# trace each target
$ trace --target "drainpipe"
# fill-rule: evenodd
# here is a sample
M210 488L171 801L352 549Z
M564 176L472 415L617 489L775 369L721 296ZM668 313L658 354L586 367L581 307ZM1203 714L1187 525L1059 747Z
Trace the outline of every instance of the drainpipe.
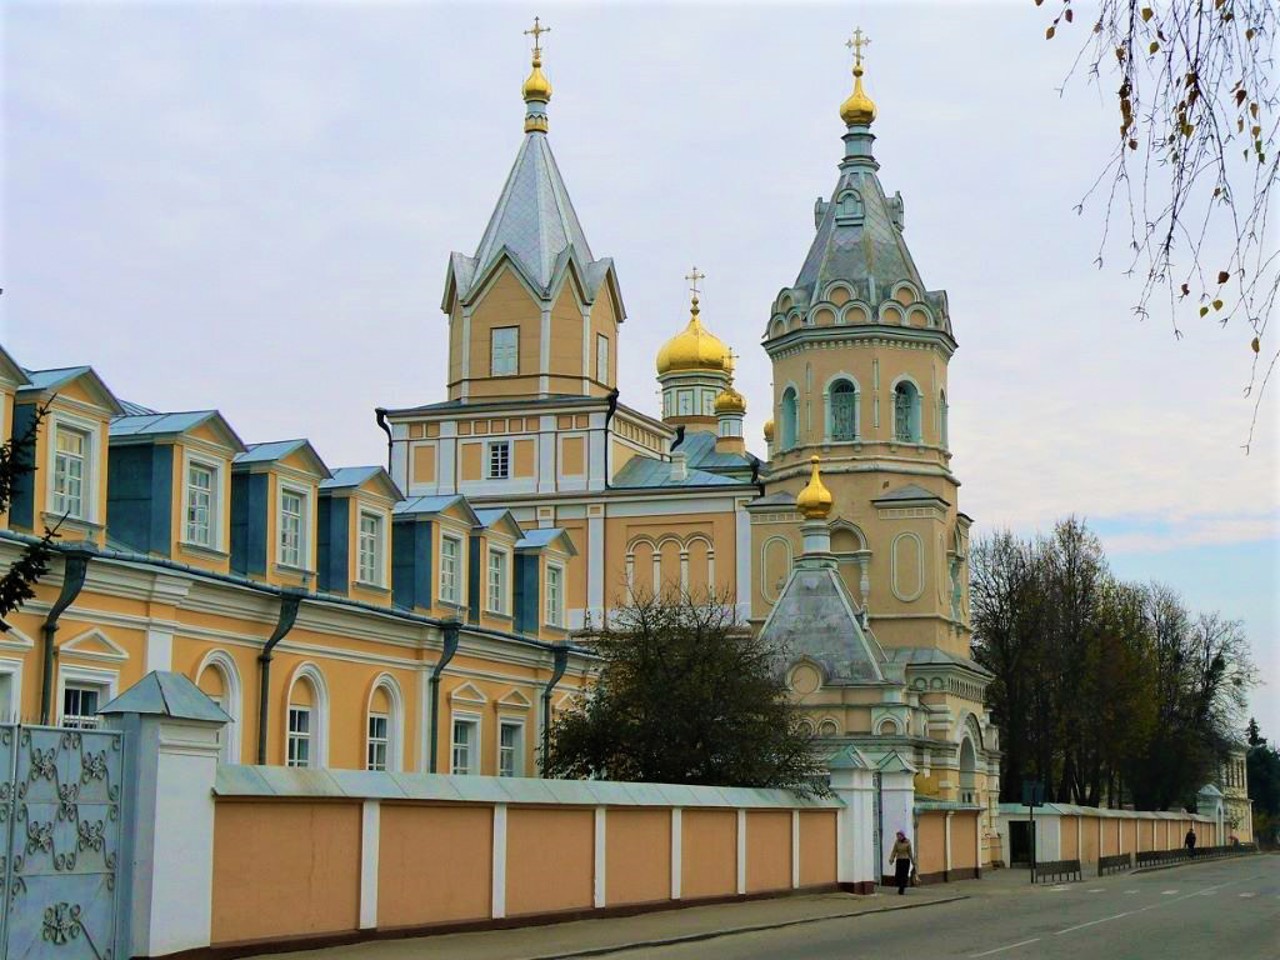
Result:
M385 408L375 408L375 417L378 427L387 435L387 471L391 474L392 462L393 440L391 431L386 419L387 413Z
M429 753L429 773L437 773L438 758L439 688L441 675L456 653L459 645L460 622L455 620L443 624L443 647L441 655L433 668L429 681L430 692Z
M604 454L605 460L604 485L606 490L610 488L611 482L611 444L609 438L609 429L611 422L617 411L619 399L619 389L615 387L608 395L608 405L604 424L605 444L605 450Z
M557 647L554 651L554 659L553 672L542 693L542 749L544 761L549 748L551 719L551 697L555 687L562 678L567 668L569 650L565 647Z
M291 593L283 596L276 626L258 658L260 671L258 742L257 747L257 764L263 765L267 764L267 753L269 709L270 672L274 648L288 634L295 624L302 597L300 593Z
M64 578L59 596L50 610L42 628L43 645L42 658L41 725L50 725L52 721L52 696L56 653L55 640L59 617L75 600L84 586L90 556L86 551L67 552L64 562Z

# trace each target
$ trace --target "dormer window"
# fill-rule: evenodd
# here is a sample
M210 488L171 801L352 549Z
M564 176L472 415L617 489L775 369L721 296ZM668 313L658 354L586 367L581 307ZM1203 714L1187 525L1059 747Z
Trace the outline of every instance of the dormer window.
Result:
M461 602L460 580L459 575L461 560L462 543L457 537L441 536L440 581L439 585L440 601L456 605Z
M190 462L187 469L185 541L191 544L212 549L216 547L216 507L217 471L213 466L204 463Z
M68 516L73 519L87 519L86 506L86 492L88 484L90 464L89 458L90 442L87 432L58 423L55 427L55 458L54 462L52 510L55 514Z
M564 572L562 567L552 565L548 565L546 573L546 621L548 625L559 628L563 626L564 620L563 585Z
M507 611L507 553L490 548L488 555L487 608L490 612L506 615Z
M282 488L280 499L279 524L279 540L278 563L283 566L299 569L303 568L307 550L306 535L307 495L303 491L290 488Z
M383 558L384 554L383 517L376 513L362 511L360 515L358 553L358 579L361 583L374 586L382 586Z
M837 199L835 216L838 223L856 223L862 221L864 214L864 209L862 199L856 191L849 190L844 193Z

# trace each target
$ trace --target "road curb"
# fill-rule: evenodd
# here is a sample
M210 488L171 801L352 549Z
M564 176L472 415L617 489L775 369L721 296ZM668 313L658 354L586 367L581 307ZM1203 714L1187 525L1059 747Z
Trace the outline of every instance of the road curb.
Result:
M1250 853L1224 857L1206 858L1198 861L1194 859L1171 864L1137 868L1124 874L1129 876L1169 870L1185 867L1244 860L1261 855L1257 853Z
M970 895L957 895L939 899L886 906L865 910L762 924L721 929L665 938L646 940L551 954L545 954L529 957L524 960L572 960L640 949L659 947L702 941L739 934L786 928L801 925L939 905L970 899Z

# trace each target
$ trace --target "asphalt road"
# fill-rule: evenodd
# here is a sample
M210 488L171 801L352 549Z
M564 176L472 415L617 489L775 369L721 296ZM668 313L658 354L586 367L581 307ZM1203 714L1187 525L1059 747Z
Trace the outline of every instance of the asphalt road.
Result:
M1191 865L1143 874L1118 875L1095 880L1021 890L1010 888L953 903L716 938L699 942L608 954L629 960L810 960L913 957L1012 960L1271 960L1280 959L1280 856L1262 856Z

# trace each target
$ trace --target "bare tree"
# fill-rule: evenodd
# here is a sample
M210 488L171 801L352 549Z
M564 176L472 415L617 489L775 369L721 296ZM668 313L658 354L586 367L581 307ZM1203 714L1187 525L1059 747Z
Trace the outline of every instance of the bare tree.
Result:
M1280 349L1266 341L1268 324L1280 290L1280 247L1270 215L1272 192L1280 175L1280 152L1277 148L1278 105L1273 48L1279 16L1275 0L1103 0L1087 9L1097 14L1067 81L1085 72L1092 82L1114 88L1119 120L1114 150L1076 210L1098 203L1104 208L1104 229L1096 262L1101 268L1110 233L1121 224L1128 235L1126 271L1143 279L1134 309L1141 319L1150 316L1156 299L1166 297L1175 336L1183 335L1177 313L1188 302L1198 305L1198 316L1241 328L1241 346L1250 356L1244 393L1255 400L1244 449L1252 442L1265 389L1280 360ZM1076 20L1077 0L1057 0L1056 14L1046 33L1050 40Z

